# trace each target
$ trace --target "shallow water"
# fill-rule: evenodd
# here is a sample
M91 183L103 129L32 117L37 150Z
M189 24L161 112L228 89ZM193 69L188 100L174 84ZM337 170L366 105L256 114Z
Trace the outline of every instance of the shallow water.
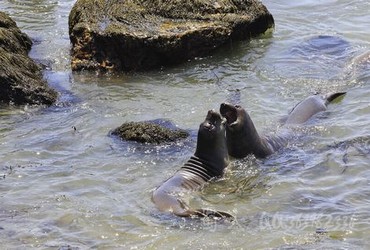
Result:
M370 50L368 27L370 20L370 1L308 0L295 3L291 1L263 1L274 16L276 24L275 31L247 42L230 44L214 55L206 58L200 58L170 69L129 75L103 76L88 73L72 74L69 65L68 15L74 1L40 0L36 1L2 0L0 8L10 14L17 22L18 26L36 41L30 55L47 66L45 76L50 84L61 93L58 103L50 108L24 107L0 107L0 241L4 249L89 249L162 249L181 248L206 249L223 248L266 249L270 248L331 249L368 249L370 245L370 187L370 138L369 134L370 62L356 63L356 57ZM224 222L185 220L158 212L150 200L152 190L175 172L194 151L196 130L209 109L218 109L220 103L231 98L237 88L241 90L240 103L248 109L260 132L276 130L278 120L288 112L296 103L315 92L347 91L345 98L333 105L296 131L297 137L287 148L262 161L250 158L232 162L225 178L210 185L191 200L191 206L211 208L230 212L236 216L236 223ZM124 122L148 120L167 117L180 127L192 131L192 137L175 145L152 146L123 142L109 136L109 132Z

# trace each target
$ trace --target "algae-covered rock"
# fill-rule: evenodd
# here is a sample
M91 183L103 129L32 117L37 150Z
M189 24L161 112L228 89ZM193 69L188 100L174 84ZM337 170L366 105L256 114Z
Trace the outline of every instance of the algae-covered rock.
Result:
M161 125L150 122L129 122L121 124L121 126L113 130L112 134L117 136L124 140L135 141L143 143L153 143L157 144L169 142L173 142L187 137L190 135L187 131L179 129L170 129L165 127Z
M0 103L12 103L17 105L26 104L45 104L49 105L56 101L57 93L47 85L46 81L42 77L41 67L34 62L28 55L32 42L28 36L20 31L16 24L9 16L2 12L0 12Z
M198 56L206 55L230 40L236 40L247 39L254 35L262 33L274 26L274 21L272 16L261 2L257 0L174 0L167 1L161 0L130 0L126 1L116 0L78 0L73 7L69 16L69 32L72 45L72 70L104 70L123 71L146 70L161 66L176 64Z

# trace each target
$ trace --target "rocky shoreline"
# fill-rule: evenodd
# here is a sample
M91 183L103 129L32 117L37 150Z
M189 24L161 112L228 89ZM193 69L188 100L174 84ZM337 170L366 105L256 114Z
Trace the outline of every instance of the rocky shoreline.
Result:
M28 55L32 45L31 39L17 27L16 23L4 12L0 12L0 96L0 103L5 104L23 105L26 104L38 104L51 105L56 101L58 96L57 92L48 86L47 82L43 79L42 72L42 68L31 59Z
M208 55L226 43L235 40L248 39L253 36L264 32L275 25L272 16L263 4L256 0L233 1L219 0L215 2L208 0L184 1L175 0L169 1L149 1L137 0L127 1L77 0L69 15L69 31L72 48L71 68L75 71L83 70L104 71L139 71L179 64L196 57ZM17 105L32 104L52 105L57 100L58 94L55 90L49 87L42 75L42 68L28 56L33 41L18 28L16 23L4 12L0 12L0 103Z
M197 57L208 55L229 42L236 40L245 40L262 33L268 29L274 27L274 20L272 16L263 4L256 0L244 0L232 1L220 0L216 1L206 0L184 1L177 0L167 1L158 0L150 1L139 0L123 1L114 0L110 1L100 0L77 0L72 9L69 16L69 33L72 46L71 51L71 68L75 71L83 70L102 71L140 71L167 66L175 65ZM32 45L32 40L18 28L16 23L5 12L0 12L0 104L22 105L26 104L51 105L55 103L58 97L57 91L51 88L43 77L41 66L34 62L28 55ZM189 135L185 130L170 129L165 126L148 122L128 122L115 129L112 134L116 135L122 139L155 144L175 141L185 138Z

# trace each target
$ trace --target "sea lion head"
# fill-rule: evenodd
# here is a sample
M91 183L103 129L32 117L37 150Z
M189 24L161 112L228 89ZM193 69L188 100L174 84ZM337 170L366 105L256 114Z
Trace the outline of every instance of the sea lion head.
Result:
M225 121L219 113L213 110L209 110L205 119L199 126L197 142L197 149L194 155L208 162L217 165L221 165L217 167L223 168L226 167L228 160L228 153L226 145L225 130Z
M238 105L234 105L227 103L222 103L220 106L220 112L222 116L226 118L226 138L228 151L229 155L235 158L243 158L249 154L253 153L256 147L260 141L259 136L251 119L248 113L242 107Z
M206 140L211 140L212 138L219 137L225 130L225 121L219 113L213 110L209 110L205 119L200 125L199 127L198 138L199 140L199 136Z
M238 105L234 105L227 103L222 103L220 106L220 112L222 116L226 118L226 130L233 131L238 131L242 129L246 119L246 112L242 107Z

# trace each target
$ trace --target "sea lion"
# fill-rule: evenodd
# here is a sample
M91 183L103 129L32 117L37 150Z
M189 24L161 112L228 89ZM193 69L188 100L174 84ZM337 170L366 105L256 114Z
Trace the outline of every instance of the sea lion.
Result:
M227 119L226 130L226 138L229 155L235 158L242 158L250 154L254 155L258 158L264 158L286 145L289 138L289 130L284 130L273 136L259 135L249 114L240 106L227 103L222 103L220 106L220 113ZM328 104L338 97L343 96L346 92L339 92L324 96L318 95L314 95L307 98L295 106L288 115L283 127L289 127L289 125L302 124L318 112L326 110Z
M336 92L338 93L333 93L326 95L320 95L318 94L307 97L307 98L299 103L293 108L289 114L285 124L301 124L305 122L310 118L317 113L321 111L325 111L327 109L327 105L335 99L346 94L346 92Z
M274 148L272 147L273 143L269 143L267 136L260 136L257 131L252 120L249 115L242 107L238 105L234 105L227 103L222 103L220 107L220 111L222 115L227 119L226 132L226 140L228 149L228 153L231 157L238 158L243 158L250 154L254 154L256 157L261 158L265 157L273 153L278 147Z
M183 194L200 190L208 182L214 178L221 177L224 173L224 171L228 164L228 154L225 135L225 123L220 114L210 109L205 119L200 125L198 132L196 150L194 154L177 172L154 191L152 196L152 200L161 212L171 212L176 215L182 217L198 216L199 217L211 217L232 218L232 215L224 212L215 211L204 209L191 209L183 200Z

